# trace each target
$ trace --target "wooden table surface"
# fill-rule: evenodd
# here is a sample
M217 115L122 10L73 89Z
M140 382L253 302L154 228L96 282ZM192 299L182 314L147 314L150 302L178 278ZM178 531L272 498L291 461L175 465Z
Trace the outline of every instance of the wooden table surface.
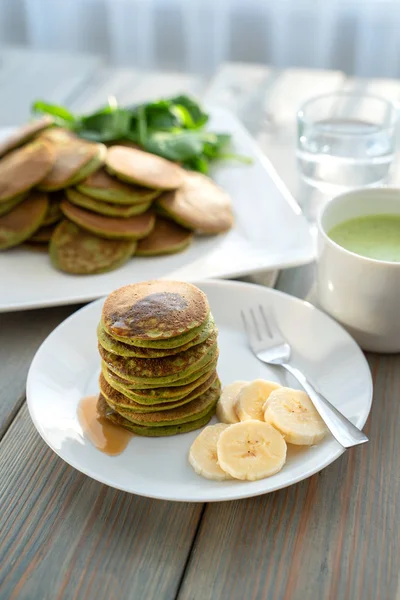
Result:
M156 501L120 492L87 478L64 463L42 442L29 417L25 402L25 378L34 353L51 330L79 306L70 306L0 315L0 600L245 600L400 600L400 433L400 356L367 355L375 385L373 408L365 429L371 443L350 451L319 474L285 490L248 500L204 505ZM66 103L74 110L88 111L102 104L113 93L122 103L187 91L232 109L255 136L311 222L324 198L299 182L294 159L294 113L300 102L311 95L341 88L371 90L400 101L400 82L350 80L338 72L270 69L262 65L225 64L210 81L175 73L149 73L104 67L94 57L74 57L9 49L0 51L0 126L23 122L28 117L30 101L38 97ZM313 283L313 265L276 274L266 273L255 280L271 285L277 278L277 288L305 298Z

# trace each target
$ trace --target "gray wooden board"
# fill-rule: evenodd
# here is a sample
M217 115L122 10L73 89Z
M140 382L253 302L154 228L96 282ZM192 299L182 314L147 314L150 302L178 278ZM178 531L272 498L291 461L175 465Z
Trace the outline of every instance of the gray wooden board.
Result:
M47 336L58 324L72 313L77 307L68 306L39 310L0 314L0 440L25 398L25 389L26 379L30 364L36 351Z
M106 104L109 97L114 96L120 105L128 105L132 103L142 102L153 98L166 97L185 92L195 95L200 95L204 85L203 80L199 77L177 73L163 73L155 72L147 73L142 71L122 68L117 69L104 67L97 71L94 77L82 91L69 104L71 110L79 110L79 112L89 112L97 109Z
M46 446L37 433L24 406L3 439L0 448L1 479L0 486L0 599L5 600L152 600L171 600L175 597L201 514L203 505L162 502L124 493L100 484L69 467Z

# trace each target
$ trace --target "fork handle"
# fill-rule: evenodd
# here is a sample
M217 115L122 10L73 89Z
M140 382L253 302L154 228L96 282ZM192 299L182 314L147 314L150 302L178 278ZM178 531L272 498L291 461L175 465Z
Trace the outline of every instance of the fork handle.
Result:
M280 365L293 375L302 386L312 401L316 409L332 434L335 438L343 447L348 448L367 442L368 440L367 436L353 424L339 411L320 393L316 389L300 370L293 366L287 363L280 363Z

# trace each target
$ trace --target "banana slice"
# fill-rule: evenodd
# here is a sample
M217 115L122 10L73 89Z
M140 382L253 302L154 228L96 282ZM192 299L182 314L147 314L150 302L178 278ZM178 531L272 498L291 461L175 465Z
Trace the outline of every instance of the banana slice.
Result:
M285 463L287 447L283 436L273 427L267 423L256 420L247 420L230 426L220 433L217 443L217 454L220 467L230 475L237 479L253 481L267 477L280 471Z
M190 448L189 455L189 461L195 472L200 475L208 479L220 481L231 479L231 476L221 469L218 462L217 451L217 442L222 432L227 429L229 425L220 423L205 428L197 437Z
M217 405L216 411L216 415L219 421L223 423L231 424L239 422L239 420L234 408L234 404L240 391L248 382L239 380L232 383L224 387Z
M314 407L309 397L305 392L283 387L272 392L265 405L264 420L280 431L285 438L288 444L311 446L319 442L327 434L327 429L323 421Z
M248 384L241 389L236 399L234 407L236 413L240 421L251 420L256 419L254 420L264 421L264 405L271 392L281 387L280 385L275 382L257 379Z

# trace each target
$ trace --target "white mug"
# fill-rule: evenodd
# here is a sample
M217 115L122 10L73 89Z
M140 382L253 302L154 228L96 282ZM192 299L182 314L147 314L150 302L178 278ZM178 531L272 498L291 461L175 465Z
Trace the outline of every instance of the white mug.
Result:
M376 214L400 214L400 189L390 188L365 188L347 192L336 197L326 204L319 217L318 228L317 294L319 306L343 325L364 350L386 353L400 352L400 263L376 260L356 254L345 249L330 239L328 233L336 225L349 219Z

